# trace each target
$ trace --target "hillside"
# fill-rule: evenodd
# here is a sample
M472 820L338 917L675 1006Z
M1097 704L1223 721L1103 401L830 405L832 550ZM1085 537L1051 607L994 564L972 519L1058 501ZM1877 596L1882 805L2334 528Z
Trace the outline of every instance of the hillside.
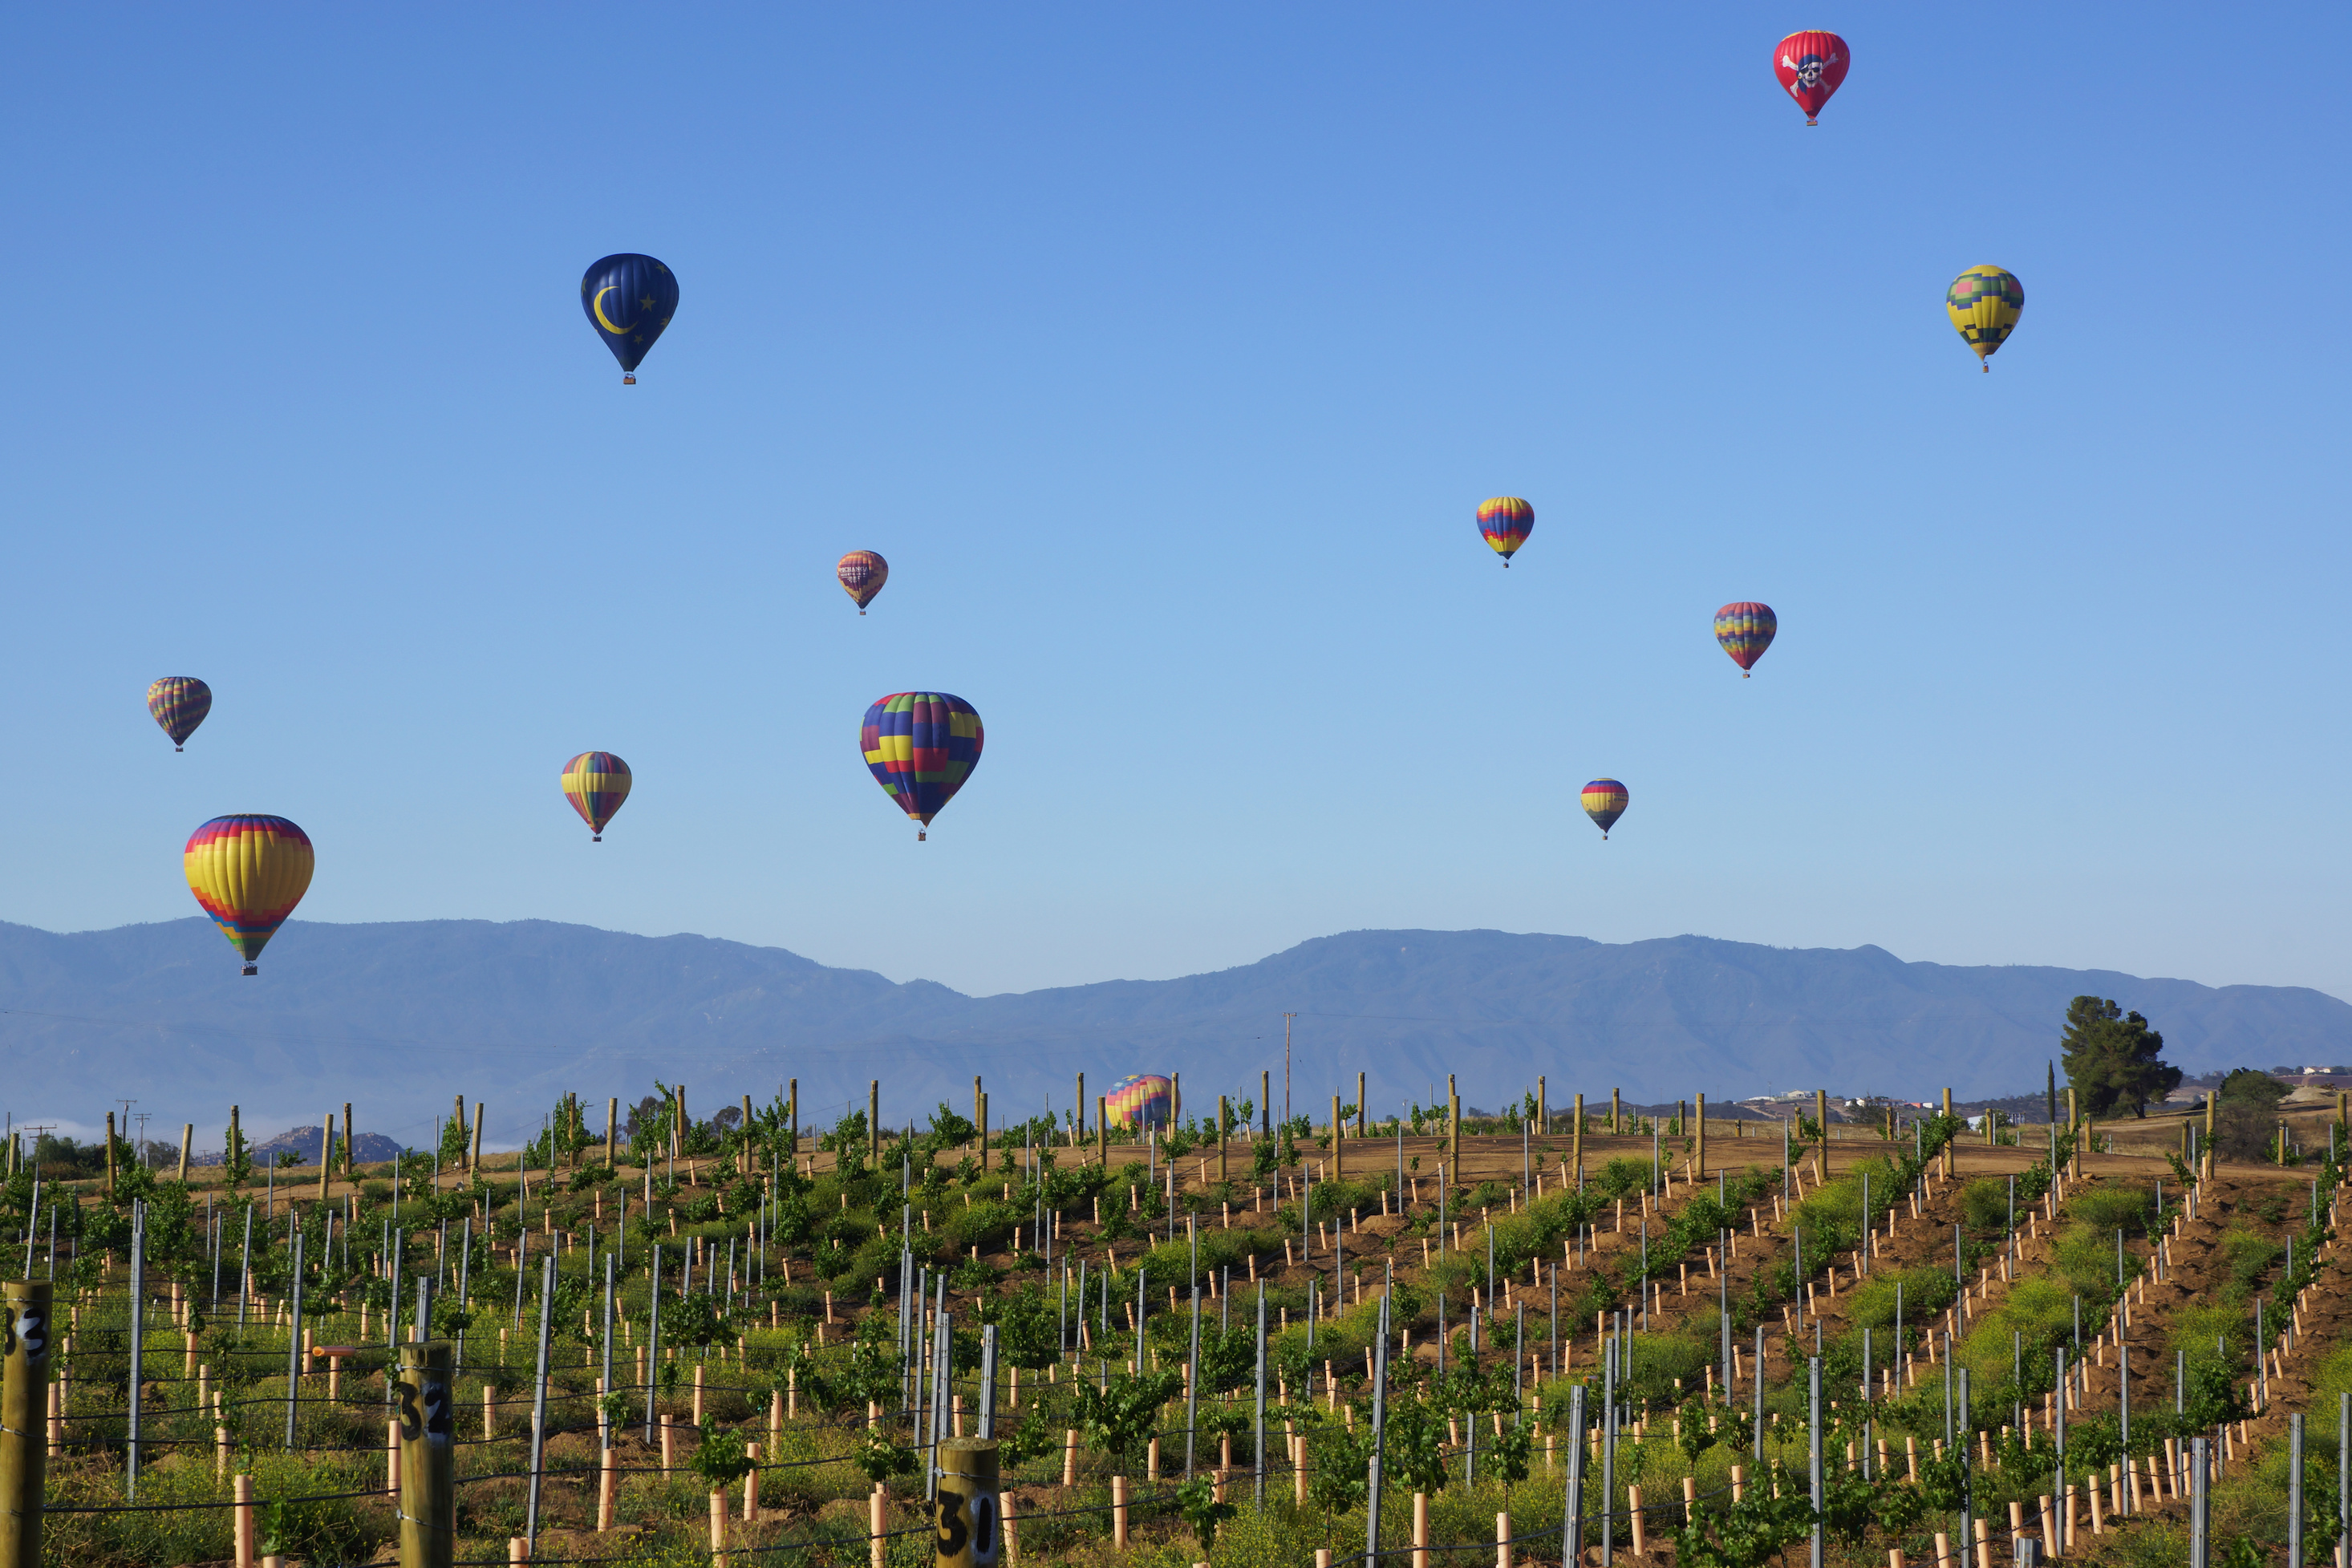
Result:
M996 1119L1068 1106L1073 1074L1086 1071L1093 1092L1130 1071L1181 1071L1193 1109L1221 1090L1255 1097L1260 1069L1281 1074L1283 1013L1294 1011L1296 1103L1312 1108L1366 1070L1376 1107L1427 1095L1454 1071L1467 1100L1499 1103L1546 1073L1556 1099L1579 1091L1656 1101L1701 1091L1724 1098L1801 1086L1920 1098L1947 1083L1969 1098L2038 1087L2068 998L2094 991L2147 1013L2168 1038L2169 1059L2189 1070L2352 1059L2352 1006L2310 988L2203 986L2102 971L1908 964L1878 948L1793 950L1685 936L1612 946L1570 936L1491 932L1355 932L1312 940L1249 966L1165 981L1122 981L984 998L816 964L789 952L691 936L646 937L549 922L291 923L273 943L258 979L242 979L209 923L193 919L68 936L0 925L0 1033L16 1072L7 1098L15 1115L90 1124L127 1096L160 1125L195 1121L199 1146L216 1145L230 1101L240 1101L248 1127L310 1124L352 1099L365 1125L419 1143L456 1092L488 1102L494 1140L522 1137L560 1092L639 1096L656 1080L686 1082L698 1110L798 1078L807 1118L830 1117L881 1079L887 1120L920 1115L942 1097L966 1105L972 1074L986 1075Z

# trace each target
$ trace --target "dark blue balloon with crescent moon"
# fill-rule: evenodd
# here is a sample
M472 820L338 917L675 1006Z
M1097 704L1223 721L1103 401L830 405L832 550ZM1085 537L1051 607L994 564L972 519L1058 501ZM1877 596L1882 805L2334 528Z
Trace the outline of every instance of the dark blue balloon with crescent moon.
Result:
M625 381L634 381L634 371L669 323L679 297L675 275L659 260L641 254L623 253L605 256L590 267L582 280L581 292L583 311L625 372Z

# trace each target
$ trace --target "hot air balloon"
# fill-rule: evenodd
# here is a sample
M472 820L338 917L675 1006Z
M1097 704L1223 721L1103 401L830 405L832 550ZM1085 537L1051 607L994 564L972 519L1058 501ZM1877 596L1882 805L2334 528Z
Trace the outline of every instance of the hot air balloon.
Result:
M626 800L632 786L632 776L626 762L612 753L593 751L578 755L564 765L560 782L569 802L592 830L592 842L601 842L602 830Z
M1609 830L1623 813L1631 799L1625 786L1613 779L1602 779L1588 782L1581 793L1581 803L1586 812L1601 829L1606 841Z
M175 751L184 750L184 743L205 719L213 699L207 684L194 677L174 676L161 678L151 685L146 700L152 716L174 743Z
M1130 1127L1154 1126L1168 1127L1173 1121L1173 1082L1169 1077L1154 1074L1140 1074L1129 1076L1114 1085L1104 1098L1103 1112L1107 1125Z
M1809 30L1790 34L1774 49L1774 69L1780 83L1804 110L1808 126L1816 124L1818 113L1844 80L1850 63L1850 51L1843 39L1832 32Z
M2021 316L2024 295L2019 278L2005 270L1987 265L1970 267L1953 281L1947 294L1948 315L1955 328L1979 357L1982 369L1989 373L1989 358L2005 342Z
M960 697L936 693L912 692L889 695L872 704L861 726L861 749L870 771L897 804L919 823L919 841L926 838L929 821L958 791L980 760L984 739L982 720L971 705Z
M312 877L315 862L313 844L299 827L280 816L244 814L215 818L201 825L187 841L184 853L184 873L198 903L246 960L242 974L255 976L258 954L302 898Z
M852 551L843 557L836 566L836 577L845 590L856 604L861 616L866 613L866 607L885 586L888 574L887 561L877 552L860 549Z
M584 273L580 288L583 311L624 371L623 384L635 383L635 370L669 323L679 298L676 277L657 259L635 253L620 253L599 259Z
M1495 497L1483 502L1477 509L1476 519L1481 533L1493 549L1505 558L1503 564L1507 570L1510 556L1524 544L1532 529L1534 517L1532 506L1526 500L1515 497Z
M1743 671L1743 679L1769 646L1777 632L1777 619L1769 605L1752 601L1738 601L1724 605L1715 613L1714 634L1724 650Z

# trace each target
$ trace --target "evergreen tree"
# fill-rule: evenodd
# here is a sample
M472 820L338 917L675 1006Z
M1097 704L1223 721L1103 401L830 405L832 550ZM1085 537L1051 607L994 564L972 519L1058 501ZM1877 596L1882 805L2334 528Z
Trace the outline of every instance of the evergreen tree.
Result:
M2086 1115L2103 1116L2121 1106L2130 1106L2135 1115L2144 1117L2148 1101L2161 1099L2181 1082L2182 1071L2160 1061L2164 1040L2137 1011L2125 1013L2115 1000L2078 995L2069 1005L2062 1042L2070 1082Z

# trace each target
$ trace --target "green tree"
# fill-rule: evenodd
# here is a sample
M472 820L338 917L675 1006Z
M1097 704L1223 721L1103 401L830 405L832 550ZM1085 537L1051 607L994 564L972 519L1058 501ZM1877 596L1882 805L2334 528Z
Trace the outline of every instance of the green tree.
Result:
M2160 1100L2182 1081L2181 1071L2160 1061L2164 1040L2137 1011L2125 1013L2115 1000L2078 995L2069 1005L2063 1036L2063 1060L2082 1110L2092 1116L2105 1116L2120 1106L2130 1106L2135 1115L2144 1117L2150 1099Z
M2222 1155L2232 1159L2268 1160L2273 1156L2278 1119L2277 1107L2287 1092L2286 1087L2268 1073L2251 1069L2238 1069L2226 1076L2217 1091L2215 1142Z

